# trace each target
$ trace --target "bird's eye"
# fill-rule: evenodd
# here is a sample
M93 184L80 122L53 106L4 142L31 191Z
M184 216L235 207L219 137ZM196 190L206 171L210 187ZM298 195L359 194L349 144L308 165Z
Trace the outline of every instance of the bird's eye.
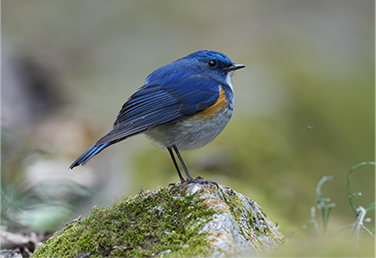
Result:
M218 63L214 60L210 60L209 59L208 64L210 67L215 67L217 64Z

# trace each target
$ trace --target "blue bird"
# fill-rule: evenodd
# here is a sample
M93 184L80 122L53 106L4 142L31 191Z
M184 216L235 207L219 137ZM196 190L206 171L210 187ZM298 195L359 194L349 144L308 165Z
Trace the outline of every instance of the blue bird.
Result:
M204 180L200 177L195 178L191 177L179 151L190 150L200 148L213 141L221 132L228 123L233 113L234 99L231 78L234 71L246 67L240 64L235 64L225 55L216 51L200 50L159 68L147 76L145 83L124 103L113 125L113 129L100 139L77 159L70 167L70 169L80 165L84 165L92 158L106 148L136 134L144 133L162 147L166 147L170 154L180 179L181 183L178 187L192 182L205 183L216 183ZM187 179L182 176L175 158L174 151L185 172Z

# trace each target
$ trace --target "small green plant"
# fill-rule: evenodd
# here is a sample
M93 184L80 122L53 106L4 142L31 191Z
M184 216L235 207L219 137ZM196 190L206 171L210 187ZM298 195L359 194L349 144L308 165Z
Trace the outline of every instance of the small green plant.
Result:
M349 172L347 176L347 188L348 198L350 205L356 216L355 222L333 233L334 234L346 228L351 227L350 234L350 238L356 241L357 245L361 238L366 236L370 237L375 238L374 233L374 228L369 229L364 226L364 222L368 220L366 217L367 213L375 209L375 202L370 204L365 207L360 206L357 208L354 203L353 197L362 195L361 191L357 193L352 193L351 188L351 176L354 171L358 168L362 166L369 165L375 165L375 162L362 162L352 167ZM319 182L316 189L317 203L318 208L321 212L322 221L323 223L321 232L319 225L316 219L316 208L311 206L311 220L306 223L303 227L304 228L312 224L318 235L322 236L326 236L326 232L330 213L335 206L335 203L330 203L330 198L324 198L321 192L321 188L326 181L339 181L339 179L332 176L324 176Z
M321 214L323 223L323 235L320 230L318 223L316 219L316 209L315 207L311 207L311 220L304 225L304 228L311 224L313 224L314 227L317 233L321 236L325 236L330 213L333 207L334 208L335 207L335 203L330 203L326 204L327 202L331 202L329 198L324 198L322 192L321 194L321 189L323 185L326 181L339 181L339 179L332 176L324 176L319 182L316 188L317 207L321 210Z
M360 192L356 193L352 193L351 190L351 176L354 171L358 168L362 166L368 165L372 165L375 166L375 162L362 162L352 167L348 174L347 179L347 189L349 202L356 216L356 218L355 222L351 224L351 238L355 240L358 243L360 239L362 234L362 230L369 236L375 238L374 233L366 227L365 227L363 222L365 221L367 213L373 210L375 210L375 206L376 202L374 202L368 205L364 208L365 207L359 206L357 209L353 201L353 197L357 196L361 196L363 194ZM373 230L374 232L374 227Z

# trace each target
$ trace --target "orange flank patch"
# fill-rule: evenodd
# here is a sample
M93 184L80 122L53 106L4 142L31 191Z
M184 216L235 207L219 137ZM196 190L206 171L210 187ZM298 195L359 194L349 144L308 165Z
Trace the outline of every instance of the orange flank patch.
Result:
M226 98L226 95L221 85L219 85L220 94L219 97L214 104L207 108L201 112L200 111L200 116L207 117L215 115L219 110L220 109L228 104L228 102Z

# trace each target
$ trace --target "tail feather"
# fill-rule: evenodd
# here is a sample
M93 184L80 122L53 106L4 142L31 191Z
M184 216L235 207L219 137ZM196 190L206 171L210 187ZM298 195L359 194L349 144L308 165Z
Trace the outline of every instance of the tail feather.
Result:
M74 162L72 164L69 168L72 169L77 166L82 165L82 166L86 164L90 159L99 153L104 149L113 143L109 142L98 146L95 144L92 146L86 151Z

